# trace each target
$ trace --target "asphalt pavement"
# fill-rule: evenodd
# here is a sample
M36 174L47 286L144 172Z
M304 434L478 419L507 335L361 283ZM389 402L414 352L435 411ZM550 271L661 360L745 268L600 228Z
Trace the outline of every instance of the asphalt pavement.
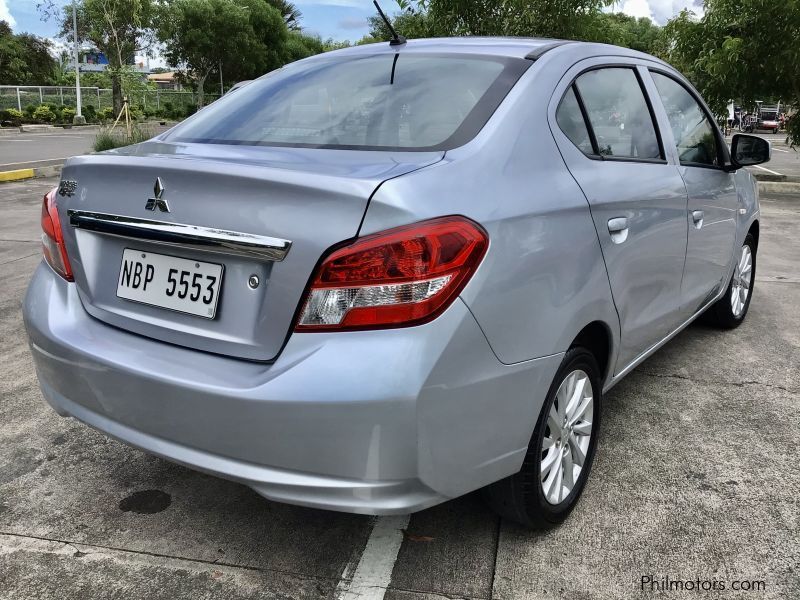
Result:
M89 130L59 130L52 132L40 132L4 134L0 138L0 171L33 167L61 162L72 156L91 152L93 144L97 134L97 128Z
M37 167L56 164L61 164L69 157L91 152L98 132L96 127L84 129L80 128L66 129L58 128L52 131L40 132L4 132L0 137L0 171ZM165 131L167 127L154 124L147 124L153 131L153 135Z
M186 469L115 442L72 419L59 418L41 399L19 310L27 282L40 260L39 217L42 194L57 180L39 179L0 185L0 341L0 598L21 600L75 598L249 599L253 598L434 600L443 598L611 600L647 598L750 598L782 600L798 597L800 555L798 441L800 437L800 271L800 196L762 196L763 217L754 296L748 318L738 330L724 332L693 324L607 394L597 458L583 499L565 524L549 532L528 532L491 514L477 493L407 517L371 518L289 506L267 501L243 486ZM717 591L661 592L643 577L663 586L665 579L715 584ZM754 588L747 592L732 592L734 582Z

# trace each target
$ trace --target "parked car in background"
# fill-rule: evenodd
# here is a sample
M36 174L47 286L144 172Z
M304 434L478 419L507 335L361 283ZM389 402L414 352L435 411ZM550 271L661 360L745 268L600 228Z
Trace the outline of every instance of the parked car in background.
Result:
M742 166L770 160L769 143L755 136L735 135L730 152L704 101L680 73L652 56L613 46L536 39L472 38L409 41L354 47L302 60L229 94L164 134L142 144L67 160L59 187L43 198L42 219L44 260L33 276L24 304L25 322L43 394L54 409L140 449L193 468L244 483L273 500L357 513L384 514L414 512L480 488L499 513L529 526L546 527L566 519L585 487L597 446L604 393L701 314L721 327L734 328L744 320L753 295L760 220L756 182Z
M767 131L774 133L778 133L780 129L780 111L778 106L774 106L766 107L762 106L758 114L758 120L755 129Z

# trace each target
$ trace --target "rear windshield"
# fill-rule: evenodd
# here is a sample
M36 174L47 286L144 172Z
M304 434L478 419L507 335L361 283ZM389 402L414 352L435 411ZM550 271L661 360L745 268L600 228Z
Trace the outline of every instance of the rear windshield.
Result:
M476 135L530 63L522 59L466 55L426 55L408 53L303 61L283 68L244 87L208 107L170 133L166 140L182 142L353 149L444 150L463 145Z

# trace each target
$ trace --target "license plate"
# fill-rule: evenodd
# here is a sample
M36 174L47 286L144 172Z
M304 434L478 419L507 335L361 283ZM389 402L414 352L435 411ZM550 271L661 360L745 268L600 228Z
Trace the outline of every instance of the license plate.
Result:
M131 249L124 249L117 288L117 296L128 300L210 319L215 317L223 273L223 265L198 261Z

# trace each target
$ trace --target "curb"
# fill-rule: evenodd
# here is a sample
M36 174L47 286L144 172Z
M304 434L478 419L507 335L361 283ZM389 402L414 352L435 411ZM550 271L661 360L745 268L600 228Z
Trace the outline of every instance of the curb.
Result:
M22 180L31 178L35 177L35 173L34 169L29 168L27 169L20 169L0 172L0 182L6 182Z
M63 165L51 165L35 168L30 168L5 171L0 171L0 182L9 182L20 181L35 178L51 177L60 175Z
M759 189L760 193L796 194L800 194L800 182L790 181L759 181Z
M760 182L781 182L800 183L800 176L786 175L781 174L761 173L752 173L755 179Z

